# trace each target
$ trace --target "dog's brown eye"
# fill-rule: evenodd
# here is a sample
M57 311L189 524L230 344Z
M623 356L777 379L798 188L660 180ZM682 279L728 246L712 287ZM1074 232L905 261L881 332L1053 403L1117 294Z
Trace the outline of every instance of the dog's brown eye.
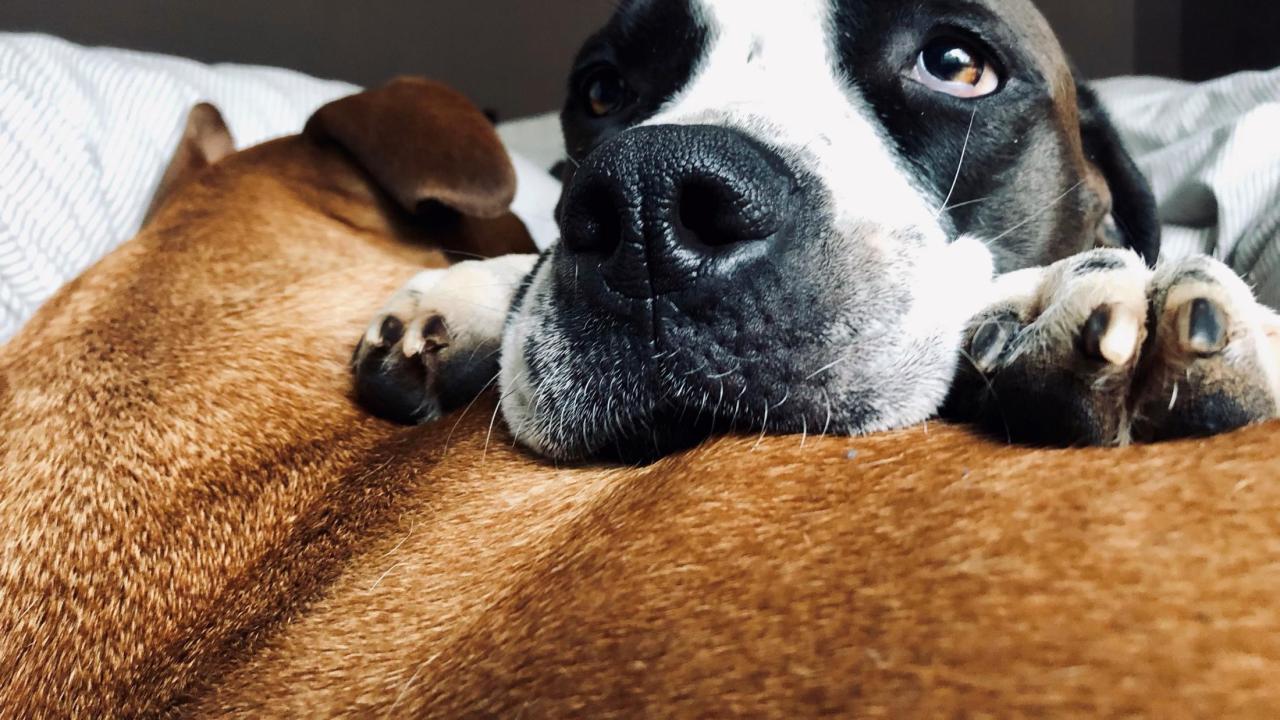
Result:
M612 68L606 67L597 69L587 76L583 85L588 109L592 115L598 118L609 116L623 109L627 101L628 88L624 80L618 72Z
M939 38L932 41L920 52L912 77L931 89L962 98L978 98L992 94L999 88L1000 78L993 64L973 44L954 38Z

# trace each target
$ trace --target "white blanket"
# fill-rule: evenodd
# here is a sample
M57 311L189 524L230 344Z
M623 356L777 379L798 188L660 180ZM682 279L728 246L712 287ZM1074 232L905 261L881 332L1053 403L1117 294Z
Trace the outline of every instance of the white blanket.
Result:
M1280 310L1280 68L1266 73L1242 73L1199 85L1154 78L1121 78L1095 84L1131 152L1153 185L1164 230L1164 257L1175 257L1204 252L1222 260L1253 284L1262 302Z

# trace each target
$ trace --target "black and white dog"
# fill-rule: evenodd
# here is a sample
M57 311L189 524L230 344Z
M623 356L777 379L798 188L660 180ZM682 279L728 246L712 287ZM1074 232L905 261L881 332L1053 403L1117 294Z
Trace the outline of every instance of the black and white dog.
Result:
M563 239L540 257L509 257L422 273L394 297L363 338L355 360L359 396L375 411L398 420L423 421L439 415L443 397L478 392L476 364L500 346L500 381L502 413L519 442L551 458L652 457L724 430L849 435L905 426L939 414L979 421L1011 439L1070 444L1114 444L1217 432L1278 415L1280 323L1227 268L1205 257L1154 266L1160 241L1151 194L1090 91L1078 85L1054 34L1028 0L625 0L607 27L588 41L577 61L562 118L570 167L557 215Z

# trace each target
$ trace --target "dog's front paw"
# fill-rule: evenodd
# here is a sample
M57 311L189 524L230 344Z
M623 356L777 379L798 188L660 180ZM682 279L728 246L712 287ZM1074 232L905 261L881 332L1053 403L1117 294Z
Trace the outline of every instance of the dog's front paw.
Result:
M1280 389L1276 315L1258 305L1246 285L1225 266L1204 256L1166 264L1153 273L1130 251L1096 250L1044 268L1001 277L996 292L1001 299L970 322L964 336L965 355L945 411L951 417L977 421L1010 440L1057 445L1110 445L1221 433L1276 416Z
M421 273L399 290L370 324L359 342L352 360L357 399L370 412L385 419L407 424L428 422L439 417L442 411L440 387L441 355L451 344L449 327L442 312L431 301L432 291L446 271L436 270Z
M466 403L496 379L500 341L507 313L515 294L538 258L533 255L508 255L482 261L464 261L446 269L421 271L397 292L372 321L360 341L353 358L357 400L378 417L406 424L426 423L439 417L443 412Z
M1207 257L1195 257L1158 268L1150 285L1150 323L1154 334L1146 348L1139 380L1131 398L1132 415L1131 434L1136 441L1155 441L1220 433L1280 415L1280 319L1272 311L1257 304L1249 287L1226 266Z

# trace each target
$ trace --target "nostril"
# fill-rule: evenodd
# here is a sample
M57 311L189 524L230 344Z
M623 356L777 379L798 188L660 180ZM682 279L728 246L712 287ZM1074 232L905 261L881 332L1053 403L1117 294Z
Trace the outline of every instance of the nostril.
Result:
M593 184L579 191L567 207L562 229L564 242L568 249L576 253L595 253L609 256L622 241L622 215L624 211L618 199L606 184Z
M693 236L696 241L708 246L717 246L736 242L723 226L724 212L721 206L724 198L713 186L705 182L689 182L683 187L677 200L680 228Z
M681 233L687 240L691 239L704 246L717 247L766 238L777 232L777 220L774 213L766 210L762 205L735 191L720 178L691 178L683 183L678 196L678 216Z

